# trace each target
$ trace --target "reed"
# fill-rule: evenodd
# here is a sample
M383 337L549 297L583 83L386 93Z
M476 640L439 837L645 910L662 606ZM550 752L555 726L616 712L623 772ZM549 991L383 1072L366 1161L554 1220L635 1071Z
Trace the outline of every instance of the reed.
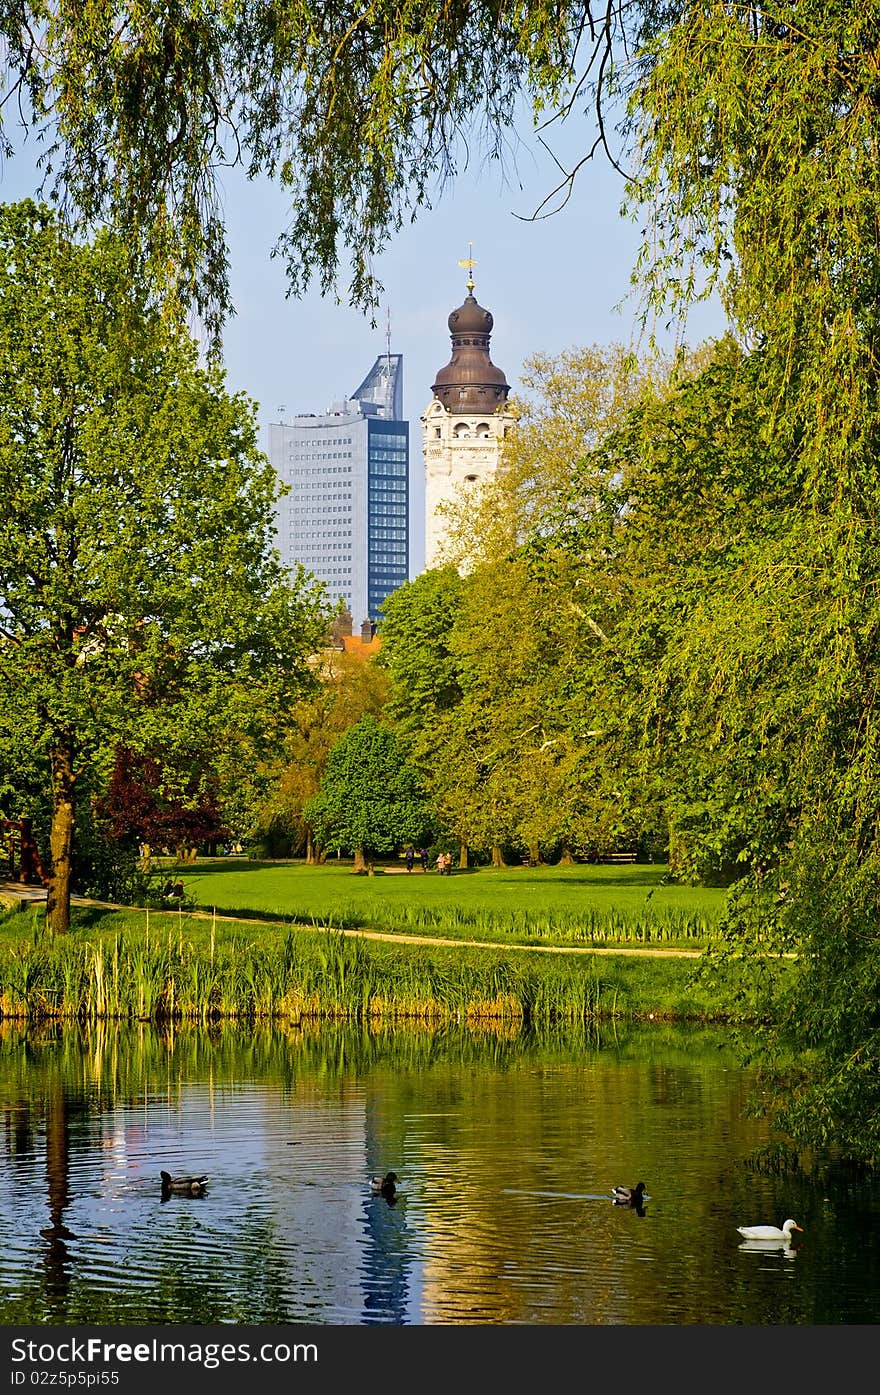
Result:
M549 1025L647 1015L709 1019L718 1012L729 1018L726 1004L713 1003L710 990L692 982L694 961L651 963L605 957L511 954L463 943L453 947L374 942L345 935L339 927L293 930L288 926L246 926L225 920L151 912L148 932L144 913L119 913L75 921L72 934L57 940L43 933L25 938L0 930L0 1018L36 1020L59 1018L87 1023L110 1019L208 1023L228 1019L308 1021L329 1018L357 1021L495 1022Z

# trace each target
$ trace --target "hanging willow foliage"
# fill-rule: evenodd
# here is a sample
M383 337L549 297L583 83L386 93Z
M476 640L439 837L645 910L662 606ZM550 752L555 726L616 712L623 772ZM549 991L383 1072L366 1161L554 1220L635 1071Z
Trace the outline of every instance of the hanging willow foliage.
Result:
M335 287L341 261L350 262L352 303L368 307L378 300L372 260L407 214L425 205L473 148L497 157L509 144L513 115L524 91L536 113L557 106L572 83L580 39L603 45L614 21L602 9L594 22L589 3L527 3L523 0L383 0L304 3L300 0L121 0L13 0L0 6L0 72L5 59L1 134L10 153L19 114L45 141L44 171L59 200L88 223L110 219L144 252L151 269L184 304L193 304L216 336L229 309L227 252L217 174L224 165L241 164L251 176L267 173L290 193L290 220L276 241L295 294L316 278L325 292Z
M650 285L654 304L686 304L699 289L721 286L728 312L746 341L765 348L765 391L772 408L771 425L781 416L798 439L808 496L818 508L854 503L874 481L864 468L876 438L880 245L878 241L878 143L880 139L880 5L799 3L744 5L697 3L666 8L667 24L659 24L662 8L653 5L642 30L643 46L626 79L637 174L630 186L630 200L649 205L650 218L639 269Z

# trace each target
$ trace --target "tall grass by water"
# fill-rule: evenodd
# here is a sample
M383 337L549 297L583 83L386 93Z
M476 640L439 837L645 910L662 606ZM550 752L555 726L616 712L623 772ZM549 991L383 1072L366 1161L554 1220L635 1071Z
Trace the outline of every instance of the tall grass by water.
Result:
M291 931L289 927L195 918L181 913L107 912L77 908L71 935L54 939L46 933L42 911L6 916L0 923L0 1017L8 1019L97 1021L102 1019L207 1022L225 1019L308 1021L321 1019L539 1024L654 1015L680 1019L725 1016L723 1005L713 1001L711 990L692 981L693 961L637 961L574 955L513 955L463 944L453 947L372 942L346 935L338 928Z
M665 909L656 912L608 909L587 906L580 911L558 910L534 911L510 909L497 911L491 909L471 910L456 906L414 906L386 909L381 927L392 932L431 934L466 940L479 939L524 944L603 946L612 945L657 945L705 948L713 938L714 922L704 914ZM349 910L344 923L357 924L355 914Z

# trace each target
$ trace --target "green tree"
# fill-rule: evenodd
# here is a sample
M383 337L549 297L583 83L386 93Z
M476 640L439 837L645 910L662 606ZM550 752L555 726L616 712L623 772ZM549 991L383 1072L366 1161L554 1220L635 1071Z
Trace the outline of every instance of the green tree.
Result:
M610 533L603 560L616 579L617 603L604 648L600 687L607 696L605 726L616 731L615 747L629 773L631 799L663 810L669 827L671 871L692 880L734 876L779 859L797 796L794 789L795 752L809 735L792 722L807 678L802 634L796 620L801 582L783 560L798 530L797 495L788 477L786 444L765 418L760 395L761 355L746 358L731 339L717 345L703 370L678 382L673 391L647 397L603 446L606 473L617 482L619 524Z
M506 442L499 473L479 488L467 490L448 510L450 565L391 597L384 658L395 681L389 713L415 726L419 762L426 770L441 818L463 841L488 850L500 861L502 844L514 845L534 862L551 849L565 857L634 844L641 833L626 780L628 764L609 737L615 726L597 675L622 588L610 565L612 529L621 505L616 468L598 449L643 398L665 394L683 364L659 355L642 360L621 345L593 346L553 357L536 354L526 367L527 396L520 400L518 425ZM456 602L441 639L431 632L432 610L439 616L444 606L432 589L454 583ZM434 702L432 685L449 672L452 701ZM691 354L685 366L702 360Z
M644 404L606 446L610 470L621 479L621 525L615 531L608 558L622 585L622 604L605 653L602 687L631 755L633 776L669 815L671 867L681 876L736 878L720 958L749 956L766 997L771 1043L799 1061L775 1072L764 1088L780 1124L803 1145L831 1144L861 1158L879 1158L876 992L880 971L876 932L880 870L877 709L880 564L876 525L880 502L866 466L858 491L841 482L841 496L820 518L809 504L812 447L789 415L771 409L765 394L768 348L745 355L731 342L720 344L706 370L665 400Z
M504 444L501 469L479 486L463 486L457 498L445 506L444 555L450 564L466 571L482 563L497 564L526 543L559 527L561 499L580 499L581 508L592 512L608 503L606 463L596 447L623 423L628 413L650 389L656 392L696 356L652 353L641 357L623 344L593 345L556 354L535 353L525 361L522 374L523 394L511 403L519 420Z
M766 857L748 855L752 870L733 899L730 927L735 952L754 952L757 974L766 974L768 948L793 950L801 967L777 1029L808 1067L797 1079L785 1073L777 1100L783 1120L806 1142L833 1142L862 1156L880 1157L876 1084L880 1054L876 1022L878 839L878 554L880 405L880 239L877 234L877 18L875 9L795 0L779 6L681 5L673 21L645 27L641 61L631 68L631 133L639 154L635 198L649 213L644 270L656 305L687 302L702 277L721 285L736 331L760 352L754 390L755 441L770 467L764 510L755 508L756 536L730 550L728 584L718 575L704 606L695 605L690 657L700 656L689 704L705 732L709 692L717 709L718 757L732 750L736 725L748 730L754 757L742 767L741 795ZM767 809L789 812L780 829L759 830L755 786L767 786ZM741 514L729 520L728 534L736 533Z
M419 843L430 839L433 825L433 814L422 779L410 763L396 733L369 714L342 736L331 750L319 792L305 805L304 814L323 846L353 850L355 871L371 870L376 854L394 851L407 842Z
M359 654L327 650L316 668L317 686L313 694L303 697L294 707L282 740L282 750L259 767L259 776L265 791L256 807L251 837L283 841L289 849L305 851L307 863L318 862L319 856L314 840L314 830L305 815L305 807L321 786L330 751L344 733L367 715L382 717L390 685L388 676L373 657L362 658Z
M118 742L154 755L224 746L228 734L267 730L274 716L311 678L305 661L324 627L320 593L298 575L291 582L271 546L277 478L257 448L253 406L243 396L227 394L220 369L198 367L196 345L162 311L144 280L132 280L128 256L117 238L104 233L92 244L75 243L48 209L26 203L0 207L0 600L5 626L0 651L0 710L48 764L52 807L49 923L56 934L67 930L77 791L87 772L109 768Z
M406 736L413 737L429 731L439 713L451 708L461 699L461 689L458 665L450 649L450 641L461 605L462 581L456 567L448 566L428 570L395 590L383 601L381 627L382 646L377 662L388 674L392 685L388 703L388 716Z

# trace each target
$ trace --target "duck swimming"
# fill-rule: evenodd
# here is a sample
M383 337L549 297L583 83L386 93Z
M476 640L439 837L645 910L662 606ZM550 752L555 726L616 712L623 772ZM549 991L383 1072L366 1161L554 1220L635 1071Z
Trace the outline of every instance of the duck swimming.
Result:
M184 1176L174 1177L163 1169L160 1174L163 1196L178 1195L203 1196L208 1179L207 1175L197 1176Z
M640 1206L644 1200L646 1187L644 1181L640 1181L633 1187L619 1185L612 1188L612 1197L615 1204L621 1205Z
M746 1240L762 1240L790 1242L793 1231L803 1232L803 1228L798 1225L793 1219L787 1219L781 1228L768 1225L746 1226L738 1226L737 1230Z
M374 1194L380 1194L388 1198L394 1198L396 1191L396 1183L399 1177L394 1171L390 1171L383 1176L374 1176L371 1180L371 1187Z

